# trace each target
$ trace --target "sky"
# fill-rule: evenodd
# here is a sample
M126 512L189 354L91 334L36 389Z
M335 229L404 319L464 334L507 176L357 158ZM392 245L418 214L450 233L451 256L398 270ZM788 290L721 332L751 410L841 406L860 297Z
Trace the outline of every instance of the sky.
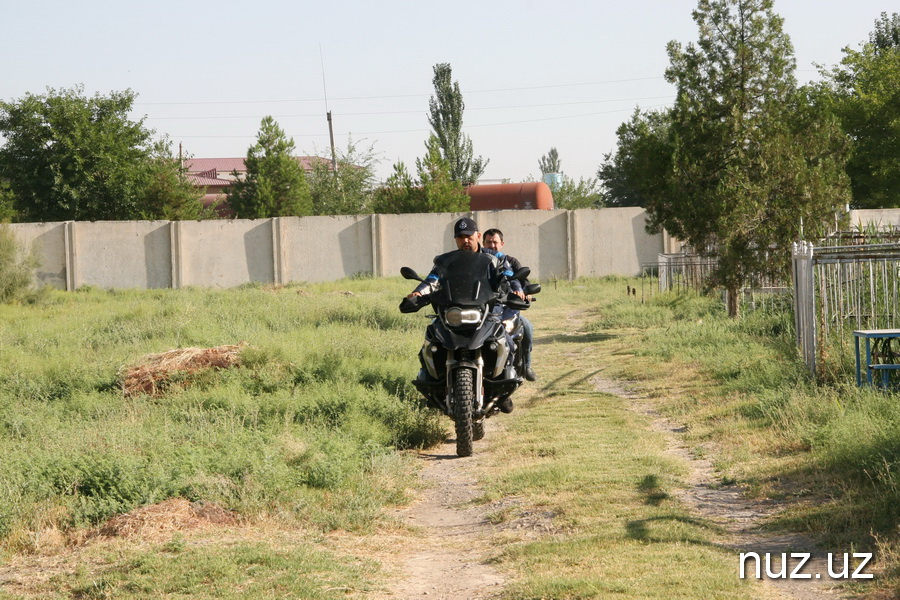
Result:
M556 0L552 3L529 0L458 0L454 2L333 0L175 1L135 2L131 0L0 0L2 11L0 100L10 102L25 96L83 85L86 95L131 89L138 95L131 115L188 155L201 158L246 156L264 116L271 115L296 145L297 154L331 156L326 111L332 112L335 145L344 151L351 143L377 157L376 176L383 181L401 160L412 173L431 129L427 119L434 64L448 63L465 99L464 132L472 139L475 155L490 160L481 183L540 179L539 160L555 146L564 173L575 180L593 178L605 155L616 150L616 130L638 107L645 110L670 106L675 89L664 80L668 42L695 43L698 29L691 15L697 0ZM817 65L829 67L839 64L846 46L856 50L868 37L882 12L895 13L899 7L888 0L774 0L774 11L780 15L794 47L799 83L818 79Z

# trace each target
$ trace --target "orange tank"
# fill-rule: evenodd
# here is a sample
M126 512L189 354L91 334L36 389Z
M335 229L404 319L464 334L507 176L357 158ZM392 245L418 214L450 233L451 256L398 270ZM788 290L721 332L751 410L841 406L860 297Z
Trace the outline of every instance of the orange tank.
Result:
M530 182L526 183L471 185L465 190L470 198L470 211L516 209L520 210L527 209L553 210L554 206L551 188L545 183L541 182Z

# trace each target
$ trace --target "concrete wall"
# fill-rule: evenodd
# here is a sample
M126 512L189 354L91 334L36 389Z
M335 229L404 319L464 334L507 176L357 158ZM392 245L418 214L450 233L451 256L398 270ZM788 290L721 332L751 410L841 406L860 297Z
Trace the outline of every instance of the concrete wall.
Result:
M859 209L850 211L850 226L853 231L860 227L865 227L869 225L877 227L886 227L900 228L900 209Z
M83 222L67 224L74 255L72 262L74 269L70 286L73 290L86 283L107 288L163 288L172 287L172 250L170 242L170 231L173 225L166 221L108 221L104 222Z
M278 284L335 280L359 274L397 276L401 266L410 266L424 275L430 270L434 256L456 248L452 236L453 223L461 216L471 216L483 231L493 227L504 231L507 251L532 269L532 280L612 275L638 275L642 264L655 262L671 241L662 234L650 235L644 230L645 212L637 208L568 211L520 210L388 215L293 217L253 220L83 222L16 224L11 226L21 241L34 245L42 262L36 273L38 283L72 291L85 284L103 288L157 288L189 286L227 288L250 282Z
M219 220L174 222L172 240L174 287L194 286L220 288L234 287L249 282L274 283L274 266L273 219L268 219L254 220Z
M278 247L276 264L278 272L276 283L286 283L294 281L306 281L311 282L335 280L362 273L368 274L373 273L374 265L373 229L371 216L317 216L298 218L275 218L276 240Z

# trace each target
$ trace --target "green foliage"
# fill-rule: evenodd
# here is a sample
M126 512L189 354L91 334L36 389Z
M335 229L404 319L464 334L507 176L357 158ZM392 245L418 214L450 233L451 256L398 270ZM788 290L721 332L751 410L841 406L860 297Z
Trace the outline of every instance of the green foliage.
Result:
M413 179L404 163L400 161L393 165L393 173L389 176L384 185L376 191L372 207L373 212L383 214L394 214L423 212L424 206L423 191Z
M843 129L855 142L846 168L851 180L854 207L863 208L900 208L900 148L896 142L900 137L900 121L897 117L900 106L900 33L900 14L894 13L890 19L883 12L868 42L859 50L844 49L844 57L840 65L829 72L822 72L827 82L818 90L839 117Z
M336 171L332 170L330 161L323 159L315 160L312 165L312 170L308 175L308 180L315 215L328 215L361 214L369 212L372 204L376 179L375 168L378 162L373 145L363 150L352 139L348 139L347 149L338 151Z
M257 143L249 148L245 162L247 172L245 178L234 181L227 189L227 203L238 218L266 218L284 216L302 216L311 215L313 211L312 199L304 170L293 155L295 147L293 140L286 137L283 131L270 115L262 119L260 130L257 135Z
M561 173L561 163L557 149L555 147L551 147L550 151L539 160L539 168L542 174L553 173Z
M0 223L8 223L15 219L16 213L14 206L14 196L7 181L0 179Z
M560 179L550 185L555 209L568 209L599 208L604 207L604 199L596 179L586 179L582 178L577 182L561 171L561 163L557 149L553 147L539 162L542 175L549 173L555 173L560 175Z
M670 177L672 165L673 148L670 135L671 111L658 111L642 112L637 108L629 121L622 124L617 130L618 143L615 153L605 153L603 163L598 169L597 176L602 184L606 203L613 207L645 206L649 197L663 197L669 193Z
M0 224L0 303L9 303L29 298L32 294L33 276L34 270L38 264L37 256L32 252L27 252L18 241L12 230L6 225Z
M145 189L143 193L143 201L138 212L141 219L182 220L192 220L214 217L214 210L203 207L202 200L202 192L197 189L187 177L187 170L173 153L171 140L164 138L154 144L147 164Z
M577 183L571 178L563 173L559 184L551 187L555 208L568 210L592 208L603 208L604 200L598 186L597 180L580 178Z
M424 158L416 160L418 176L414 181L408 172L404 163L400 162L394 165L394 171L382 188L378 190L373 206L374 212L383 213L461 212L468 210L470 203L463 186L452 178L449 164L442 156L437 137L431 136L427 145L428 151Z
M416 160L419 183L423 190L423 201L425 210L419 212L456 212L468 210L469 204L469 199L460 180L455 177L452 172L453 168L449 161L442 156L441 150L438 140L435 136L431 136L426 144L427 152L424 158Z
M153 146L150 133L141 122L128 119L136 95L130 90L86 97L82 86L67 90L49 90L45 95L29 94L15 102L0 102L0 131L7 139L0 151L0 180L5 180L12 195L17 220L29 222L76 220L117 220L138 218L142 211L148 185L148 169L153 172Z
M670 65L665 77L678 88L678 96L671 114L672 166L669 181L657 183L656 188L667 193L648 196L646 207L653 227L662 227L700 251L717 255L716 282L732 292L729 297L737 300L736 290L753 275L785 276L789 263L789 244L803 234L818 238L834 221L835 215L848 198L849 188L843 171L848 142L835 121L814 106L810 107L795 87L793 50L782 30L782 19L772 12L772 0L700 0L694 16L700 31L700 42L683 47L675 41L669 44ZM737 314L737 304L730 305L730 314Z
M429 100L429 122L433 131L432 136L437 138L443 159L448 163L451 177L453 181L463 185L474 184L483 173L489 161L473 157L473 149L471 139L462 130L464 103L458 82L452 82L452 70L449 63L439 63L433 67L434 74L433 81L435 93ZM431 154L431 139L425 144Z

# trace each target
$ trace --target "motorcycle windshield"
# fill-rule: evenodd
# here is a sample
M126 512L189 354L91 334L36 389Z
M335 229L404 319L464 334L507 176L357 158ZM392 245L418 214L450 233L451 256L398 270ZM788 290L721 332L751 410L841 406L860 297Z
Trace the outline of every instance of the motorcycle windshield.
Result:
M489 255L479 252L458 251L446 264L441 278L441 290L445 295L444 299L446 303L462 306L481 306L488 303L495 296L491 283L492 261Z

